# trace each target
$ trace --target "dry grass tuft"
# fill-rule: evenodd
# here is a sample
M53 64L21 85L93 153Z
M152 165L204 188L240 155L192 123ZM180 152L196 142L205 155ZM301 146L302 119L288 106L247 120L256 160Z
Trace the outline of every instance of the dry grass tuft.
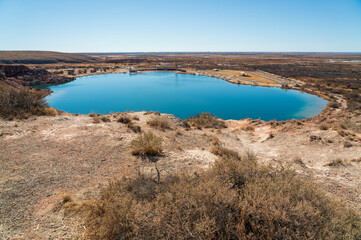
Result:
M171 123L169 119L165 116L157 116L153 117L149 120L147 122L148 125L152 127L163 131L169 129L171 129Z
M198 115L192 117L185 120L185 124L191 126L199 128L216 128L218 129L225 128L227 127L224 122L225 121L217 119L217 117L210 113L204 113L200 114L196 114Z
M163 140L162 138L155 135L151 132L147 132L140 135L133 140L131 142L132 153L133 155L146 156L155 156L161 154L163 150L162 145Z
M46 107L44 110L45 115L52 116L56 116L58 113L59 112L55 109L50 107Z

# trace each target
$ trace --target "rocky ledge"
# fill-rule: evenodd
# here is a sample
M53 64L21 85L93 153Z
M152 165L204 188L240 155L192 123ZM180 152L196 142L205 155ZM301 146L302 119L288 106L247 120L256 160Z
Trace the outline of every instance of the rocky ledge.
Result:
M5 80L9 83L10 82L21 85L26 86L31 86L41 84L49 84L66 83L75 79L71 77L59 76L51 73L44 69L31 69L23 65L0 65L0 79Z

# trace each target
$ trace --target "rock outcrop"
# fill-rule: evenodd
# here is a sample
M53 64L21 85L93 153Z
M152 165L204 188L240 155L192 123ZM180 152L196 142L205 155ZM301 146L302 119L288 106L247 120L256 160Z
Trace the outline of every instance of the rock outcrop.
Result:
M56 75L51 73L44 69L31 69L25 66L21 65L0 65L0 79L5 80L9 83L12 82L20 85L27 86L31 86L41 84L50 84L65 83L74 80L74 78L61 76Z

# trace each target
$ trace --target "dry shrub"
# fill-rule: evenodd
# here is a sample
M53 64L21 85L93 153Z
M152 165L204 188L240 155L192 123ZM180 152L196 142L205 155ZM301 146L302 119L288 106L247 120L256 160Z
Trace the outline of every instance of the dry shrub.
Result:
M96 116L95 113L91 113L87 116L91 117L95 117Z
M327 164L325 165L327 166L336 167L345 166L345 164L343 160L341 159L335 159L337 160L333 160Z
M39 99L34 93L27 89L19 90L12 89L9 93L2 91L0 93L0 117L24 117L28 115L44 115L47 113L46 110L48 107L47 103L43 99Z
M210 152L220 157L225 158L240 159L240 158L239 154L235 151L231 150L221 146L218 144L213 144L211 147Z
M148 125L152 127L163 131L167 129L171 129L171 124L169 119L165 116L157 116L153 117L149 120L147 122Z
M357 131L361 131L361 124L360 122L356 122L352 121L349 119L345 119L341 121L340 122L339 124L342 129L349 129Z
M96 124L100 123L102 121L97 117L93 117L93 123Z
M136 133L140 133L142 131L140 126L137 125L131 122L127 124L127 127L132 130L132 131Z
M185 120L185 124L191 126L199 128L218 128L216 129L226 128L224 121L217 119L217 117L210 113L201 113L203 114L198 114Z
M243 130L251 132L254 132L255 130L255 128L253 126L249 125L241 129Z
M111 122L111 119L109 117L105 116L104 116L100 119L104 122Z
M151 132L147 132L140 135L133 140L131 142L132 154L134 155L147 156L154 156L158 155L163 152L162 143L163 139L162 138L155 135Z
M346 141L345 143L344 141L344 147L347 148L351 148L353 146L350 142Z
M131 120L129 116L127 115L123 115L116 121L124 124L128 124L131 123Z
M160 112L148 111L150 112L146 112L142 115L148 115L153 114L157 116L160 116L161 115Z
M328 130L329 128L327 125L323 124L320 126L320 130Z
M50 116L56 116L58 113L59 112L55 109L50 107L46 107L44 110L44 114Z
M292 170L288 168L275 168L256 165L256 161L249 161L247 157L240 157L233 154L225 154L208 170L192 175L181 173L166 177L158 185L152 178L141 174L133 178L129 177L109 184L104 190L102 195L90 206L89 213L85 220L86 236L90 239L360 239L361 235L360 217L341 204L332 200L308 180L301 178ZM222 149L225 153L230 151Z

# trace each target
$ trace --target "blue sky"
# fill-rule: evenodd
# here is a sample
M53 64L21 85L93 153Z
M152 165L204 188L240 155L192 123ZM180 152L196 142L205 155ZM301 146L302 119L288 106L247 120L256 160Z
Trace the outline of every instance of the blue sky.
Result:
M48 50L68 52L107 52L170 51L273 51L320 52L361 52L361 0L185 0L181 1L165 0L97 0L0 0L0 50Z

